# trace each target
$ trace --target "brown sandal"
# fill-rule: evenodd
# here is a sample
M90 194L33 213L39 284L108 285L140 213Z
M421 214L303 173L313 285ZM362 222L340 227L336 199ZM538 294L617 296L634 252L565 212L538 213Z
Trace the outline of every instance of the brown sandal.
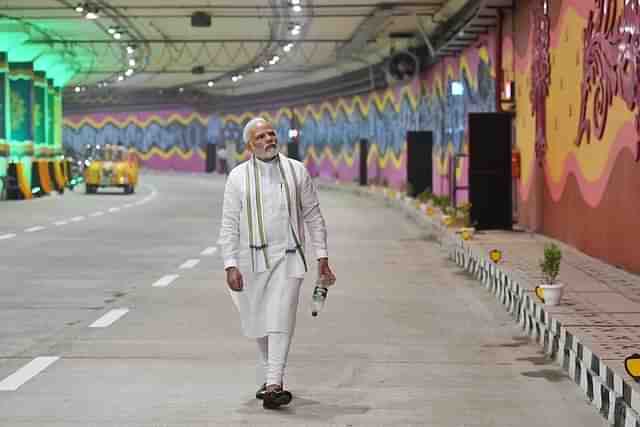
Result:
M288 391L280 389L276 389L276 390L264 393L263 400L263 409L276 409L283 405L286 405L290 403L292 399L292 394Z

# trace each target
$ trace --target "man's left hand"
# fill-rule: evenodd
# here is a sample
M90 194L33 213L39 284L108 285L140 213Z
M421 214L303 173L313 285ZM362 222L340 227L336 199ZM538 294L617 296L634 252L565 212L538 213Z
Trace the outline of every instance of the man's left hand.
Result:
M330 285L334 284L336 280L336 277L332 271L329 265L328 258L319 258L318 261L318 272L319 278L325 281Z

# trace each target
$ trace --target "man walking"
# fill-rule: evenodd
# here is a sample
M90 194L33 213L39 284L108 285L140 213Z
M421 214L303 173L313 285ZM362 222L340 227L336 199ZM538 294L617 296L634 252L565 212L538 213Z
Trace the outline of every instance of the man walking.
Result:
M304 165L279 153L277 135L271 124L262 118L254 118L244 127L243 138L252 154L251 158L233 169L226 182L219 241L228 285L234 302L239 312L244 335L256 340L259 353L258 368L261 387L255 395L263 400L263 408L275 409L290 402L293 396L283 388L283 377L290 345L295 326L300 287L308 267L308 258L305 253L305 225L308 230L318 264L319 275L328 283L336 282L328 261L326 224L320 210L316 190Z

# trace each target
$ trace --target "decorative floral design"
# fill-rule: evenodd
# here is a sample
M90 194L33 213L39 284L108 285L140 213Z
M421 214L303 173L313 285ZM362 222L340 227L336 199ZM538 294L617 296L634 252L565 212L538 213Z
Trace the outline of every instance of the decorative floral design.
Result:
M608 110L617 95L623 99L630 111L636 111L635 124L636 130L640 135L640 111L636 109L640 100L640 0L625 0L621 15L617 17L617 0L595 0L595 9L590 12L588 26L584 31L583 60L583 80L581 86L581 108L578 126L578 134L575 142L579 147L586 133L587 143L590 143L591 131L591 120L587 118L587 110L591 96L593 128L597 138L601 140L605 131L608 115ZM637 142L636 161L640 160L640 142Z
M11 115L12 129L18 129L23 123L25 119L26 105L24 99L19 95L12 91L10 100L11 104Z
M34 103L33 108L32 115L33 113L33 118L34 128L39 129L38 133L42 131L41 127L42 113L42 108L40 104L38 103Z
M546 99L549 93L550 77L550 61L549 56L550 34L550 22L548 14L548 0L537 0L532 9L532 21L533 25L532 32L534 35L534 49L531 73L531 80L530 100L532 107L532 113L535 117L535 147L536 157L541 165L546 151Z

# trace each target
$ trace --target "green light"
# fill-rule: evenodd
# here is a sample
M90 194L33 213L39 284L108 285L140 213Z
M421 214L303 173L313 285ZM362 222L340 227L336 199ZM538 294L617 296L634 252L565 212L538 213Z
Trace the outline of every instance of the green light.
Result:
M8 58L10 62L29 62L36 58L41 54L48 50L48 46L44 45L32 45L25 43L11 48L8 53Z
M66 63L60 63L52 68L50 75L48 70L47 73L47 77L53 78L55 86L60 87L64 87L71 78L77 73L77 69L71 65Z
M0 20L0 34L3 34L0 38L0 51L7 52L13 48L22 44L29 39L29 34L24 24L18 21L12 20Z
M48 52L50 53L45 53L36 58L34 62L34 69L38 71L47 71L48 78L51 78L48 71L58 64L64 61L64 57L62 54L55 52Z

